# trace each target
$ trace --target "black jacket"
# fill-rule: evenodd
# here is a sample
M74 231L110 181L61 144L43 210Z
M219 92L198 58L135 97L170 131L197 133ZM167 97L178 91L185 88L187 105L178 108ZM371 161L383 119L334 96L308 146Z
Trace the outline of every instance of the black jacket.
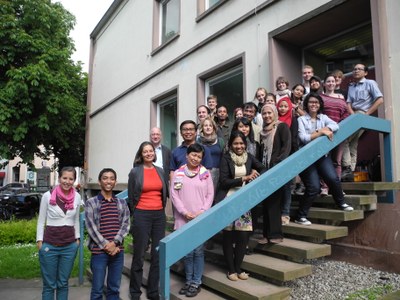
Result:
M243 183L241 178L235 178L235 166L233 161L229 153L226 153L222 158L220 166L219 186L219 190L218 190L215 198L215 202L217 203L224 199L231 188L236 187L242 186ZM246 170L246 175L249 175L253 169L261 173L265 172L266 170L265 166L255 158L255 157L248 153L248 158L245 164Z

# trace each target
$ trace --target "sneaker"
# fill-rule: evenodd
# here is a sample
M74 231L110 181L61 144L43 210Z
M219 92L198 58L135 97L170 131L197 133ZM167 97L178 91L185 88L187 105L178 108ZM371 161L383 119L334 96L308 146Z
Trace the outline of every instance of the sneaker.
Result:
M354 175L351 169L351 167L344 167L341 176L341 181L344 182L354 182Z
M258 240L258 242L259 244L263 245L268 243L268 239L264 237L262 239Z
M303 217L304 218L302 218L295 220L295 223L302 225L311 225L312 223L307 219Z
M300 183L298 184L297 185L295 189L294 192L295 195L304 195L305 188L303 184L302 183Z
M288 225L290 222L290 217L288 216L283 216L282 215L281 220L283 227L284 225Z
M228 272L227 277L228 279L232 281L238 281L239 278L238 277L237 273L233 273L229 274Z
M197 285L191 284L185 295L187 296L185 297L193 297L198 296L196 295L200 292L201 288L200 286L195 286Z
M353 207L352 207L349 205L345 203L344 203L340 205L339 204L340 209L344 211L352 211L354 210Z
M325 197L328 196L328 188L321 188L320 195L321 197Z
M180 289L179 292L180 295L185 295L188 290L190 286L191 285L186 283L185 286Z
M244 272L240 272L242 273L237 274L237 277L242 280L247 280L249 278L249 274Z

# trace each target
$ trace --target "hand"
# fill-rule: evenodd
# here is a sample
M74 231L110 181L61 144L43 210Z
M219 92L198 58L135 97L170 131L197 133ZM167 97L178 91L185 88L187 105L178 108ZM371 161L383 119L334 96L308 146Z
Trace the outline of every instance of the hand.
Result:
M120 252L121 251L119 247L115 247L115 250L113 252L109 253L110 256L114 256Z
M191 220L195 218L195 215L191 213L187 213L186 212L185 217L187 220Z
M42 243L44 242L40 241L37 241L37 247L39 251L42 247Z
M110 241L112 242L108 242L104 247L104 251L108 254L110 254L114 252L115 250L115 248L117 248L114 242L115 241Z
M80 239L78 239L80 238L76 239L76 242L79 247L80 243Z
M330 141L331 140L332 142L333 138L333 132L327 127L323 127L325 128L320 129L321 134L322 134L328 137Z

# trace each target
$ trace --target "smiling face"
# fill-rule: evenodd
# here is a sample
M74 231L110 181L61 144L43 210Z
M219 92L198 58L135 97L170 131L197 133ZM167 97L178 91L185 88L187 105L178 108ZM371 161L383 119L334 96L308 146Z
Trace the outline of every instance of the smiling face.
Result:
M208 113L207 109L203 106L201 107L199 107L197 111L198 121L200 122L204 120L208 115Z
M239 110L237 110L235 117L235 119L239 119L243 117L243 112L240 108Z
M320 82L318 80L314 80L314 79L310 81L310 89L313 90L318 90L321 86Z
M282 91L283 91L288 88L287 84L283 81L279 81L277 84L277 90Z
M314 97L310 97L308 103L308 113L311 115L317 115L320 108L320 103L318 99Z
M313 70L310 68L307 67L303 69L303 78L305 82L308 82L312 76L314 76Z
M239 156L243 154L245 151L246 150L246 146L244 142L241 137L236 137L232 142L231 149L235 154Z
M68 193L71 188L73 188L73 185L75 180L75 176L74 172L70 171L64 171L59 178L59 183L61 188L64 193Z
M161 132L162 131L158 128L153 128L150 133L150 140L152 144L158 146L161 142L162 137Z
M203 153L201 152L190 152L190 153L186 155L187 164L188 168L192 170L198 167L200 164L203 157Z
M264 90L263 89L259 89L256 94L256 98L260 103L264 103L265 102L266 94Z
M217 100L215 98L211 98L207 100L207 104L211 111L214 111L216 108L217 104Z
M219 121L223 121L227 119L228 115L227 113L227 109L223 106L222 106L217 109L217 117Z
M154 149L151 145L147 145L145 146L144 146L141 155L142 153L142 156L144 164L149 164L153 163L153 161L155 157L155 153Z
M335 76L329 76L325 79L324 84L325 90L328 92L333 92L335 90L336 86L336 81L334 77Z
M296 99L301 99L303 97L304 93L304 88L300 85L299 85L295 87L292 91L295 98Z
M99 181L99 185L100 185L102 191L107 192L107 193L112 191L116 184L116 180L115 176L113 172L106 172L104 173L103 173Z
M283 100L279 102L278 112L281 116L286 114L289 110L289 105L287 101Z
M268 95L266 99L265 104L270 104L275 105L276 103L274 97L272 95Z
M264 106L262 112L262 118L265 124L270 124L275 120L275 116L273 110L268 106Z
M204 135L208 136L214 133L214 129L213 125L211 121L207 119L208 120L204 120L203 125L203 131Z
M247 106L246 108L245 106L243 113L244 117L245 117L250 121L252 121L254 118L256 114L256 109L252 106Z
M183 125L183 126L181 130L181 135L185 143L190 144L193 142L194 142L195 138L196 129L194 125L191 123L190 123Z
M250 134L250 126L248 125L244 125L244 124L240 122L238 125L238 130L243 133L246 137Z

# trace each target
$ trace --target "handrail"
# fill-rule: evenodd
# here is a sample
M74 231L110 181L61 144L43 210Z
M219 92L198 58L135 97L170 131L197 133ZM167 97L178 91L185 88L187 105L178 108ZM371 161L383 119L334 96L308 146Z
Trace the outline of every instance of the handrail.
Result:
M393 181L392 169L391 128L390 121L360 114L354 114L340 123L340 128L334 136L332 142L326 137L317 138L253 181L182 227L162 239L159 245L160 267L160 284L162 299L169 299L170 295L169 283L170 279L170 267L185 255L206 241L221 230L227 225L255 206L273 193L283 185L360 129L368 129L383 133L384 137L383 142L385 158L385 181ZM395 197L393 195L387 197Z

